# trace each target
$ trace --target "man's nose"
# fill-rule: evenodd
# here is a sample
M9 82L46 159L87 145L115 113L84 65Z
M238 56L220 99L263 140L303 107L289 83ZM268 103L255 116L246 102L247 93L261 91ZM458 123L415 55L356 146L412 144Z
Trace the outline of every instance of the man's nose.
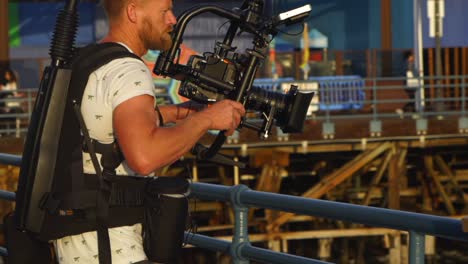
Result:
M168 13L168 18L166 19L168 19L167 23L171 25L175 25L177 23L177 19L173 12L171 10L169 14Z

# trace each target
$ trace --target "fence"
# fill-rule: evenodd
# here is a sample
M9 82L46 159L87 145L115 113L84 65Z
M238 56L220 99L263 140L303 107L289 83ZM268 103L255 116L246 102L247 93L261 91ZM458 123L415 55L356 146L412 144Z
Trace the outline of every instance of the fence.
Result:
M186 239L189 244L211 250L224 252L231 255L235 264L247 264L252 260L264 263L325 264L326 262L268 250L252 246L249 241L248 226L248 213L249 207L264 208L331 219L401 230L409 232L409 258L410 264L421 264L425 262L425 234L456 240L468 241L468 233L464 233L462 220L445 217L357 205L271 193L254 191L243 185L227 186L202 183L191 183L191 197L194 198L230 202L233 207L235 215L234 235L231 243L198 234L186 233ZM18 166L21 162L21 156L5 154L0 154L0 163ZM0 198L14 201L15 193L0 190ZM6 256L7 250L0 247L0 254Z
M467 97L468 75L454 75L452 76L426 77L413 79L417 86L406 86L407 79L401 77L364 79L357 76L337 76L313 78L307 81L294 81L290 78L270 79L257 79L255 84L265 89L279 91L289 88L291 84L297 84L300 88L316 92L309 109L307 118L322 122L322 133L324 138L332 139L335 132L335 123L344 120L352 121L357 120L367 120L369 124L369 133L371 137L385 134L385 126L382 126L382 120L412 118L416 124L418 131L427 131L428 118L441 117L447 117L458 118L458 130L451 133L463 133L468 132ZM32 89L20 90L21 96L14 98L3 98L0 90L0 136L9 135L22 136L27 130L28 122L32 111L36 90ZM22 112L10 112L1 105L11 101L20 103ZM167 93L162 93L156 96L167 97ZM409 96L408 93L414 93L414 97ZM164 87L160 87L162 92Z
M19 138L21 135L26 133L33 108L34 103L37 91L37 89L22 89L17 91L15 95L9 91L0 91L0 136L5 135L14 135Z

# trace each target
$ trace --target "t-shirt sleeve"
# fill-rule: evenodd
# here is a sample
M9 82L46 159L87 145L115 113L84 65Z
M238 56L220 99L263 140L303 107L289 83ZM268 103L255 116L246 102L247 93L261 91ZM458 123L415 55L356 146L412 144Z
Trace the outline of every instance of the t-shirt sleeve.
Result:
M155 96L153 88L154 86L152 77L149 68L141 61L134 59L128 59L118 62L122 64L117 65L107 77L112 78L109 84L108 91L109 100L111 103L113 109L123 102L137 96L144 95Z

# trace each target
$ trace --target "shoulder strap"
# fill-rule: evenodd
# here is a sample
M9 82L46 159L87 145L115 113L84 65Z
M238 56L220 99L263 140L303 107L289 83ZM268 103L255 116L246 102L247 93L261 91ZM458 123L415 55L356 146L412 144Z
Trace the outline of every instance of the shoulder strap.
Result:
M126 57L129 57L141 60L141 58L127 50L125 47L117 43L103 43L101 44L92 44L78 50L73 63L72 70L73 74L72 79L72 85L74 89L71 92L77 103L81 105L82 96L90 74L99 68L113 60Z

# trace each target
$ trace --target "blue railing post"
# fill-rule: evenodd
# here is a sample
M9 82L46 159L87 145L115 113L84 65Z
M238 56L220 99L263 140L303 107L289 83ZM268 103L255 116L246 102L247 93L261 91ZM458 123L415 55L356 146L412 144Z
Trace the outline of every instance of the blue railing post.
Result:
M234 231L233 240L230 249L234 264L247 264L251 262L248 259L244 258L241 253L243 246L250 245L248 233L248 207L242 204L240 200L241 193L250 189L244 185L237 185L230 188L230 198L233 208L235 216Z
M409 263L412 264L424 264L425 260L425 236L424 234L413 231L409 231L409 238L410 242L409 251Z

